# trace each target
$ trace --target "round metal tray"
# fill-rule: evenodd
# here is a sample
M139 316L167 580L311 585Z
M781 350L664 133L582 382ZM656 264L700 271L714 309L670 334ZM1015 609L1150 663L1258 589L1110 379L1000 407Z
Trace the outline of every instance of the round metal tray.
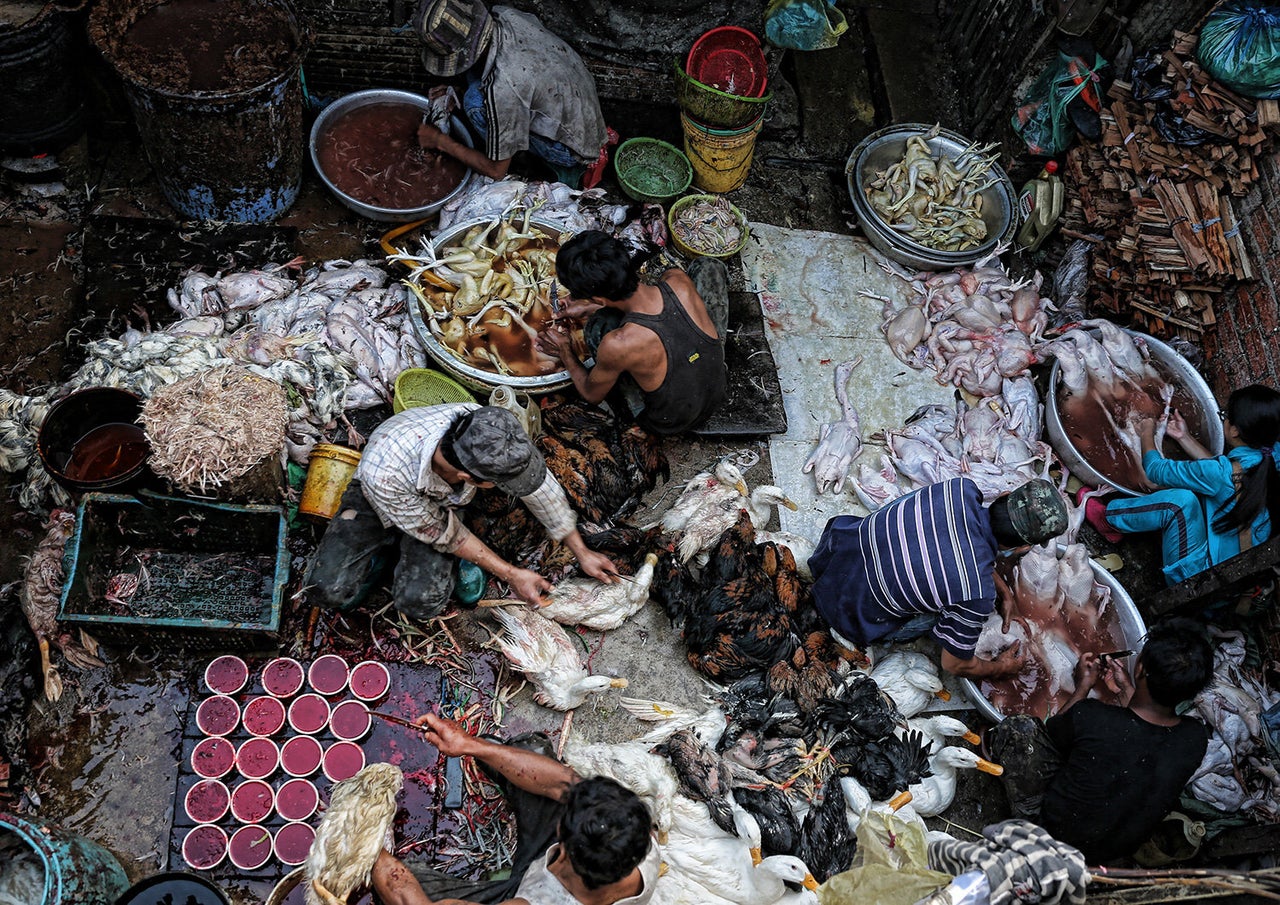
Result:
M1147 632L1145 622L1131 597L1117 579L1091 558L1090 565L1096 582L1109 588L1111 593L1110 605L1116 608L1123 637L1123 646L1128 649L1139 650ZM961 678L960 683L977 710L990 721L999 722L1005 717L980 691L978 684L967 678Z
M866 137L852 150L846 166L847 186L853 206L866 237L882 253L915 267L952 269L978 260L992 252L999 243L1010 241L1016 227L1014 186L1001 167L994 163L991 172L997 181L981 193L983 200L983 218L988 230L988 238L977 247L961 252L943 251L918 243L891 229L870 206L866 200L865 187L878 173L902 159L908 138L930 132L934 126L920 123L907 123L886 127ZM943 154L956 157L971 143L963 136L946 128L927 142L934 155Z
M474 367L460 360L436 339L424 317L421 304L415 297L408 306L409 313L413 327L424 348L441 369L471 389L488 392L501 384L526 393L539 394L562 389L572 384L567 369L535 377L521 377L507 376ZM492 221L493 217L483 217L456 224L449 230L436 237L432 244L434 249L441 249L457 243L472 228ZM562 235L560 227L556 224L540 219L535 214L529 222L556 236Z
M425 112L430 109L430 100L410 92L388 89L372 89L344 95L323 109L313 124L309 139L310 154L314 168L327 188L349 209L372 220L383 222L409 222L429 218L438 212L448 202L466 189L472 176L472 169L466 168L458 185L443 198L422 207L406 209L396 209L379 207L362 202L342 192L330 179L321 166L317 149L318 139L334 120L346 112L379 103L399 103L418 107ZM471 138L462 120L456 114L450 118L448 133L467 147L474 147Z
M1206 447L1213 455L1221 455L1224 445L1223 424L1216 416L1218 403L1211 389L1194 366L1167 344L1153 337L1133 331L1125 331L1146 342L1152 357L1168 368L1194 398L1199 409L1199 423ZM1060 363L1055 359L1051 369L1045 408L1045 424L1048 441L1068 469L1085 483L1094 486L1105 484L1127 495L1139 495L1142 491L1117 484L1098 472L1075 447L1063 426L1058 405L1058 393L1060 381ZM1193 417L1184 412L1184 418L1194 424Z

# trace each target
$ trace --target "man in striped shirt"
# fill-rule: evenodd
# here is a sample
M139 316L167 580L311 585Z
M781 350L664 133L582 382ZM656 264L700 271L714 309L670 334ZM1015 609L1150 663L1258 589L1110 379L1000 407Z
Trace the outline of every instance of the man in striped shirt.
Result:
M392 590L395 608L417 619L427 619L445 609L456 582L457 559L467 560L510 585L519 598L538 604L551 583L531 570L519 568L504 560L463 524L457 512L473 498L477 488L497 487L521 499L553 538L568 545L585 573L607 583L616 580L616 567L608 557L589 549L576 527L576 518L561 487L514 416L501 408L464 403L412 408L391 417L372 432L356 472L316 552L308 577L311 602L342 610L357 605L398 551Z
M1003 613L1013 594L994 570L999 550L1044 542L1067 529L1067 510L1059 492L1048 481L1036 480L999 497L986 510L977 484L965 477L927 486L864 517L838 516L829 521L809 564L815 579L813 588L816 607L838 634L861 647L876 641L907 641L931 631L941 647L941 666L955 675L974 677L1006 675L1020 671L1023 659L1017 643L994 660L978 660L974 650L984 624L1000 601Z

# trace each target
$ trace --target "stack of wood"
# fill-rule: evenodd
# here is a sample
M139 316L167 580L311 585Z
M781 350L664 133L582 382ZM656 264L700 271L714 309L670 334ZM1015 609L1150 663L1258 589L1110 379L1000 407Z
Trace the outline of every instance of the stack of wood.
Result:
M1244 194L1259 176L1258 159L1269 149L1280 120L1278 101L1243 98L1212 80L1193 58L1197 35L1175 31L1174 45L1163 54L1163 82L1172 90L1164 108L1210 136L1201 145L1185 146L1166 141L1154 124L1159 109L1156 103L1134 100L1131 83L1115 80L1101 114L1103 135L1100 144L1077 146L1068 153L1064 176L1072 189L1063 222L1064 236L1097 240L1093 255L1094 304L1116 314L1129 316L1137 327L1157 335L1198 337L1214 321L1214 298L1235 281L1252 279L1253 273L1230 199Z

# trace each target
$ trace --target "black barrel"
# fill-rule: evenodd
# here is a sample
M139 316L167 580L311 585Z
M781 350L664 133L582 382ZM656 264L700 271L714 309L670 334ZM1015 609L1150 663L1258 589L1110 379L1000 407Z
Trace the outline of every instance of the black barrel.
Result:
M79 59L82 45L79 9L49 1L31 18L19 22L20 16L0 11L0 148L9 153L22 155L58 151L78 137L83 129L82 100L84 91Z
M180 213L193 219L257 223L270 222L285 212L296 199L300 186L305 144L301 67L308 36L289 0L244 0L236 12L227 12L223 21L239 21L245 11L261 14L251 22L266 22L262 40L283 40L288 48L256 84L178 89L156 81L155 74L186 62L161 47L157 58L146 62L165 64L147 72L130 63L131 32L143 17L161 7L174 16L184 15L183 0L99 0L89 16L89 37L121 78L147 154L166 200ZM229 54L252 53L244 44L226 49Z
M146 464L149 451L143 430L137 423L142 407L142 398L127 390L107 387L95 387L74 392L58 401L47 412L37 437L37 451L50 477L73 493L108 490L128 490L140 485L151 476Z

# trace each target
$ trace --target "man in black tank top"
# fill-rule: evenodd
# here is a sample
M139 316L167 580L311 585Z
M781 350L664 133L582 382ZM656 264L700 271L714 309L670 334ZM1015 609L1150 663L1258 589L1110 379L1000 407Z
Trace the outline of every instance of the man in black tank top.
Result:
M619 415L634 417L643 428L661 435L677 434L701 426L724 397L727 378L724 357L728 302L727 269L718 259L700 258L686 271L669 269L657 285L642 285L625 244L601 231L585 231L565 243L557 253L557 273L564 307L560 321L538 336L538 349L561 360L582 397L593 404L607 398ZM572 349L567 322L586 320L584 335L595 362L589 369Z

